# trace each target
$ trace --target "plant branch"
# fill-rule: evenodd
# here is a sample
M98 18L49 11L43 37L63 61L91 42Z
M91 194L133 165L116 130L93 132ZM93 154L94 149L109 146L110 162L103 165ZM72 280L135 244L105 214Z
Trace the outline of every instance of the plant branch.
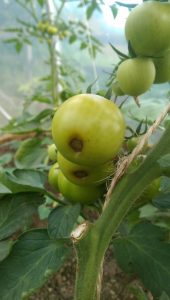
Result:
M59 72L58 63L58 59L56 51L56 38L52 36L48 43L48 48L50 56L51 73L52 91L52 97L54 106L56 106L58 104L59 96ZM47 11L49 23L52 23L50 6L48 0L47 2Z
M57 19L61 14L63 9L66 2L66 0L63 0L60 7L59 8L57 14Z
M37 132L28 132L30 133L20 134L7 134L0 136L0 145L3 144L10 142L14 140L24 140L30 138L31 138L37 135ZM41 135L50 136L51 134L50 130L49 132L45 131L47 132L42 132Z
M22 1L18 0L16 0L17 3L29 13L30 16L31 14L31 16L34 20L35 21L36 21L37 23L38 19L34 11L33 10L28 8L26 4L25 6L24 2L23 4Z

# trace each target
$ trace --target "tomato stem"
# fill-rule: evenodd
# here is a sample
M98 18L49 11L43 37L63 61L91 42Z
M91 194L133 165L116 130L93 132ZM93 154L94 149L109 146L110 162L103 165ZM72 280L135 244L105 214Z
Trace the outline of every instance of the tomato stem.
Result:
M76 277L75 300L99 300L99 296L97 292L97 285L104 257L104 256L112 238L122 221L136 200L144 190L153 180L161 175L161 170L158 161L162 156L170 152L170 124L169 124L161 139L141 165L134 172L128 173L118 182L105 209L99 218L94 224L90 224L88 229L79 241L75 246L77 257L77 272Z

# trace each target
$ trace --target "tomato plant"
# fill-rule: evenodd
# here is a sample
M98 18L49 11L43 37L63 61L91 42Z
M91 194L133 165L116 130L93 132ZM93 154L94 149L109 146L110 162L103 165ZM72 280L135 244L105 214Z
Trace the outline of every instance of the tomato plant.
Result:
M100 11L103 1L78 1L78 7L86 10L86 24L66 18L67 12L62 17L65 7L65 0L58 4L56 19L52 19L47 0L37 0L36 4L31 1L17 1L21 7L25 8L31 19L30 23L19 19L20 29L6 30L16 35L11 42L21 50L23 43L29 43L36 37L48 45L50 75L42 80L43 87L48 80L48 89L43 89L41 94L28 100L29 104L36 99L49 105L35 116L25 109L22 115L10 121L1 131L0 142L1 157L0 180L0 300L10 300L29 299L29 296L42 286L49 277L58 272L66 260L75 258L77 266L74 293L74 300L99 300L102 290L103 263L108 250L110 255L126 275L132 291L130 297L134 296L138 300L168 300L170 296L170 247L169 242L170 224L169 220L170 198L170 108L169 101L162 100L162 106L156 105L157 97L152 101L146 96L147 110L139 97L137 105L130 96L135 98L153 88L157 95L157 82L163 91L165 86L160 83L165 82L168 86L169 74L170 28L170 3L144 1L144 3L134 8L134 4L122 4L117 1L110 9L116 17L119 5L124 5L131 10L125 26L128 54L124 53L111 44L112 48L120 59L108 76L105 89L97 90L93 83L87 89L76 92L71 87L70 81L65 82L63 77L68 75L66 65L60 65L61 54L56 49L55 38L61 41L67 40L69 47L77 41L80 51L87 48L93 60L102 45L91 33L86 31L88 21L95 11ZM75 81L77 77L71 72L69 76ZM91 37L91 48L87 47ZM135 286L137 281L140 287Z

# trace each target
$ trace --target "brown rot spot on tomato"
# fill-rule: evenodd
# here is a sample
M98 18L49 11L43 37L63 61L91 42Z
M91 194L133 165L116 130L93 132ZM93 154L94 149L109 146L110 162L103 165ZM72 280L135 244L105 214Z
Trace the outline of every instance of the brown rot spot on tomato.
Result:
M85 178L89 175L88 174L85 170L80 170L73 172L74 176L81 179Z
M83 148L83 141L79 138L75 137L77 138L72 138L69 143L70 147L76 152L81 152Z

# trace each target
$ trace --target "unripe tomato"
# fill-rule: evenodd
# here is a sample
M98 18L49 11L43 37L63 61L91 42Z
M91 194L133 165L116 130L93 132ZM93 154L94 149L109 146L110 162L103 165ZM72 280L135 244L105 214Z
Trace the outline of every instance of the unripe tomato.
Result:
M155 73L156 73L154 65L151 59L147 58L135 58L131 59L128 59L121 63L118 68L116 76L117 76L117 80L122 91L126 94L132 96L137 96L145 92L150 88L154 81L155 77Z
M101 165L90 167L92 166L79 165L71 162L65 158L58 152L57 158L59 166L61 170L65 177L73 183L77 184L78 185L99 185L108 179L109 176L114 173L114 167L113 162L109 162Z
M115 95L118 96L123 96L124 94L124 93L121 89L118 82L114 82L112 86L112 90Z
M40 22L37 24L37 28L41 31L43 32L47 31L47 29L49 25L49 23L47 22Z
M58 33L58 28L54 26L50 25L49 27L48 25L47 31L50 35L54 35Z
M56 144L52 144L48 146L48 150L47 150L49 158L51 159L49 160L56 161L57 161L57 149L55 145Z
M72 183L65 177L61 171L60 171L58 175L58 184L59 190L65 198L69 201L73 203L78 203L87 204L94 203L97 199L101 197L103 193L103 187L99 186L82 186L76 185Z
M141 136L136 136L131 138L126 141L126 147L128 151L128 152L132 152L134 148L138 145L143 137L143 135L139 135ZM147 141L145 144L146 145L144 145L142 150L141 153L144 153L152 147Z
M125 27L125 32L127 40L130 41L132 47L136 54L144 56L154 56L152 57L164 55L170 48L170 3L162 3L158 2L148 1L134 8L130 13L127 19Z
M160 178L156 178L158 179L153 180L146 188L136 201L134 205L135 209L136 208L140 207L150 202L156 197L159 192L160 186Z
M119 151L123 141L125 132L125 122L122 114L118 107L113 102L98 95L86 94L81 94L72 97L63 103L59 108L55 114L52 123L52 135L55 143L60 153L69 160L78 164L87 165L95 165L102 164L113 159L113 158Z
M157 58L156 57L153 61L156 69L156 75L154 83L164 83L168 81L170 81L170 51L168 54L163 57Z
M58 181L59 167L58 163L55 163L50 169L48 175L48 181L51 187L53 187L53 188L58 190Z

